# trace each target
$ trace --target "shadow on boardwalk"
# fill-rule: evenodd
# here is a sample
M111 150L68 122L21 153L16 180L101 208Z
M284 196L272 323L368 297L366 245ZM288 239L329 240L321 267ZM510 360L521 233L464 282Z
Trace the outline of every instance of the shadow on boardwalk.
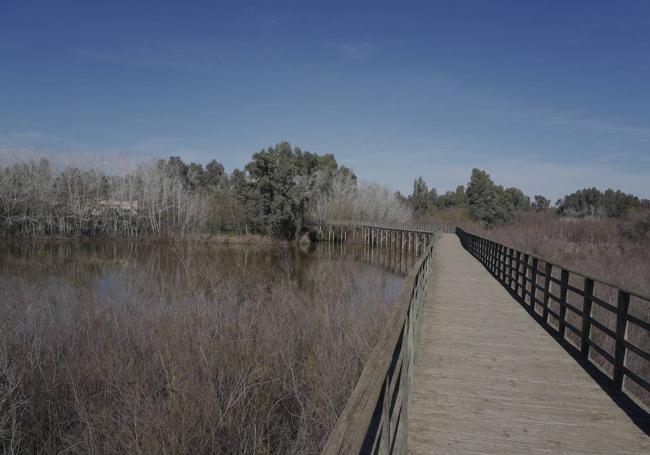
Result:
M485 453L500 454L515 453L650 454L650 439L647 434L647 414L623 395L612 394L592 366L586 365L576 357L575 351L540 326L539 321L515 303L512 295L472 256L463 248L455 235L446 234L439 240L429 301L423 310L414 378L412 402L409 408L408 443L410 453Z
M547 333L551 337L583 368L601 388L628 416L646 435L650 436L650 415L646 410L625 394L612 388L610 378L602 371L587 360L582 357L580 351L566 339L561 337L555 328L528 304L523 297L519 295L511 288L507 284L505 280L501 279L495 274L485 267L490 273L504 288Z

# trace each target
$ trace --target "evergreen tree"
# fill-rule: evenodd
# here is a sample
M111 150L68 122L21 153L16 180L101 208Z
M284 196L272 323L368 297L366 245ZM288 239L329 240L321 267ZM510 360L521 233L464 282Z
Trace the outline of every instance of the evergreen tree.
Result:
M531 207L531 203L530 198L523 193L520 189L515 187L512 187L505 190L509 197L515 210L526 210Z
M468 185L466 194L468 213L475 219L490 225L501 223L511 220L514 215L514 206L508 193L500 186L496 186L486 172L475 168L473 169L470 181Z
M550 206L551 201L543 196L541 195L536 195L534 196L534 200L533 207L538 211L547 210Z
M643 207L643 203L635 196L610 189L602 192L595 188L587 188L575 192L566 196L558 201L558 213L565 216L586 217L618 217L622 216L632 209L638 209Z
M430 197L428 188L426 183L422 177L419 177L413 181L413 191L410 197L410 201L415 211L426 211L429 207Z

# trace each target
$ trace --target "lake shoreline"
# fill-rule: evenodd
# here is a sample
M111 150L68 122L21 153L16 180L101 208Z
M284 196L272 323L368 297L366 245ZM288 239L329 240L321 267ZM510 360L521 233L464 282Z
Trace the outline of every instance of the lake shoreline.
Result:
M292 241L269 236L265 236L257 234L245 234L241 235L231 234L187 234L178 236L166 235L149 235L133 237L114 237L66 236L53 235L51 236L27 237L17 236L7 236L0 238L0 242L103 242L107 241L116 242L135 242L158 243L208 243L229 245L285 245L295 243Z

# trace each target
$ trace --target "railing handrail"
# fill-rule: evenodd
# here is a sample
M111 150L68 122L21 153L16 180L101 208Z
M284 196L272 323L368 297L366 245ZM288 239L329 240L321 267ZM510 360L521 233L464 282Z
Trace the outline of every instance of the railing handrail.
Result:
M406 444L406 428L407 414L406 409L409 400L418 316L420 308L428 293L428 285L434 247L439 234L434 230L434 235L420 258L406 277L388 321L378 342L369 356L358 380L322 451L325 455L358 453L365 447L364 452L379 445L385 449L385 453L392 453L399 432L403 431L401 443ZM395 404L401 391L401 399L399 406Z
M572 274L585 278L593 280L593 281L625 292L633 296L648 302L650 304L650 296L642 293L642 292L633 290L604 278L584 272L579 271L553 260L547 259L546 257L528 252L504 242L496 241L490 239L473 233L459 227L456 227L456 229L466 234L479 238L495 242L507 248L526 254L530 257L534 257L540 261L547 263L564 270Z
M607 281L568 268L517 248L479 236L457 227L457 233L465 249L478 259L488 270L538 321L548 331L552 333L570 350L575 350L577 355L596 368L601 376L609 382L615 391L624 393L643 407L649 406L633 388L626 387L625 377L650 394L650 378L644 377L648 373L628 361L628 354L632 353L635 357L650 362L650 353L640 340L650 335L650 322L643 313L630 314L631 296L636 297L635 302L642 304L641 311L650 309L650 298ZM595 284L603 285L617 295L613 303L605 297L596 293ZM628 332L629 322L640 330L639 340L632 339ZM582 280L582 286L570 280L572 275ZM608 311L607 321L598 317ZM577 337L576 346L567 336ZM559 295L553 293L554 286L559 286ZM571 298L576 296L581 303L571 302ZM560 271L559 277L552 274L554 269ZM612 328L611 315L615 315ZM596 339L592 327L597 330ZM540 261L546 265L541 269ZM609 365L609 370L603 367Z
M310 222L314 224L319 225L358 227L365 227L387 229L409 231L423 233L432 233L440 231L442 229L437 225L414 225L398 223L392 223L370 222L355 220L326 220L318 222Z

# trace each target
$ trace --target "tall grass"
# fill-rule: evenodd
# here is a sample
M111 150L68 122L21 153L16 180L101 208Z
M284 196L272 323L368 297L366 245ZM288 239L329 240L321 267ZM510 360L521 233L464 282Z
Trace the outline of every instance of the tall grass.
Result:
M546 258L550 261L605 280L646 295L650 295L650 239L646 234L635 232L635 227L646 214L633 214L623 219L589 219L561 218L547 212L528 212L521 215L517 222L500 226L491 230L478 228L479 234ZM650 362L628 350L626 366L646 381L650 381ZM650 353L650 333L633 324L628 324L627 341ZM616 315L597 305L592 305L592 317L612 331L616 331ZM591 339L613 357L615 350L615 341L596 327L592 327ZM630 314L650 323L650 304L634 297L630 301ZM594 289L594 295L616 307L617 303L617 290L613 287L597 283ZM627 378L624 387L650 409L650 393ZM592 350L591 357L608 375L613 375L613 366L600 354ZM582 308L582 298L569 292L569 302L578 308ZM569 311L567 316L574 326L580 326L579 318ZM551 309L559 313L558 303L550 302ZM579 280L570 284L580 289L584 284Z
M646 294L650 293L650 232L635 233L636 225L646 219L650 219L650 212L641 212L633 213L623 218L575 218L559 217L551 210L537 212L533 210L523 211L519 213L515 221L489 227L472 220L463 208L442 210L421 216L415 221L421 223L457 225L473 233L490 239L548 259L552 262L563 265L584 273L594 275Z
M470 228L478 234L513 246L582 272L594 275L646 294L650 294L650 237L630 238L629 233L637 219L586 219L562 218L549 211L545 212L523 212L517 221L490 229L475 225Z
M254 273L242 273L237 269L265 266L240 262L219 274L219 256L211 257L210 266L192 267L192 255L180 257L196 286L182 286L174 281L188 278L180 271L176 277L158 282L140 264L122 265L111 276L120 283L111 292L57 278L33 280L6 273L0 276L0 444L4 453L199 453L254 454L317 453L343 407L388 314L391 300L387 275L347 261L316 261L299 284L290 270L295 264L288 256L271 282Z

